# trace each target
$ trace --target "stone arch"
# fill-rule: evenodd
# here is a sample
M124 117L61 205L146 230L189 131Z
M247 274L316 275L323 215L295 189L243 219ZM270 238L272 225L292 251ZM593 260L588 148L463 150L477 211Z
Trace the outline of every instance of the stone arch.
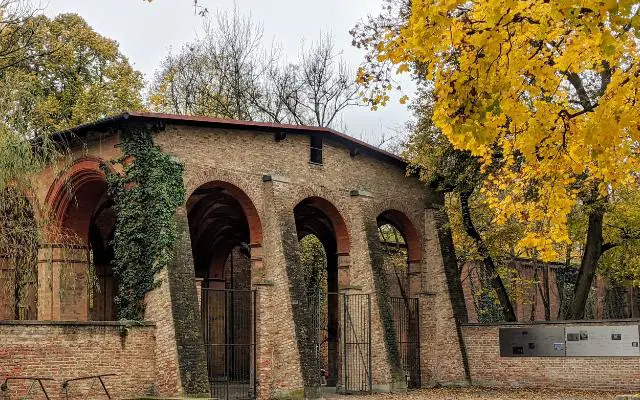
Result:
M112 207L113 203L108 194L106 177L103 166L115 172L109 163L100 158L92 156L84 156L77 159L59 174L48 190L45 200L45 206L51 218L46 238L49 243L43 243L40 250L39 273L38 310L40 319L101 320L112 320L117 318L114 297L117 290L117 282L112 270L113 250L111 243L115 229L116 215ZM89 287L87 275L92 264L97 284L93 287Z
M323 307L311 297L308 298L309 306L326 316L326 325L321 331L326 333L326 338L317 341L321 349L317 354L318 362L328 372L327 386L337 386L340 367L339 344L338 340L340 327L339 302L339 291L348 288L350 283L349 270L349 263L350 240L347 226L344 219L336 207L325 198L317 196L312 196L304 198L294 206L294 216L298 241L311 234L318 238L324 249L326 272L326 293L322 294L324 283L317 282L306 282L306 294L315 293L325 298L326 303Z
M329 220L335 237L336 251L338 255L349 255L350 249L350 239L346 222L336 207L331 202L320 196L311 196L305 198L296 204L294 208L294 214L296 209L300 210L301 207L311 207L316 209L323 213Z
M219 180L212 180L193 189L187 201L186 206L188 215L194 261L196 269L200 274L202 278L212 278L214 274L221 274L230 253L238 246L249 246L242 251L250 252L251 269L262 266L262 252L263 232L261 220L257 209L250 197L239 187L227 181Z
M407 247L408 263L419 263L422 259L422 247L419 235L413 224L406 214L396 209L387 209L379 214L377 217L378 226L389 224L395 227L402 235L406 243Z
M101 207L107 194L107 182L102 166L107 166L110 170L115 172L110 164L100 158L91 156L84 156L74 161L70 166L60 173L47 192L45 204L53 219L52 223L58 228L73 233L81 244L88 244L89 226L90 220L96 210Z
M253 307L251 301L251 292L254 269L259 268L262 262L261 253L263 238L262 224L256 207L247 194L237 186L227 181L213 180L197 186L190 194L186 202L186 207L194 266L197 282L194 282L199 298L201 314L206 322L203 326L203 336L205 343L243 344L251 340L251 330L247 324L252 320ZM230 375L230 371L239 376L249 378L251 367L251 354L246 346L234 347L231 354L227 354L227 348L212 346L206 353L209 378L214 381L221 379L238 379L235 375Z

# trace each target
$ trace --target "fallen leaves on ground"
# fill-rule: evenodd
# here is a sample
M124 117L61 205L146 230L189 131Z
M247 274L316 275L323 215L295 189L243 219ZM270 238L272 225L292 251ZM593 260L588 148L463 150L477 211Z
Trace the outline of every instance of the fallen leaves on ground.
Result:
M614 392L565 390L545 389L514 389L480 388L475 387L471 388L442 388L424 389L394 394L378 394L367 396L350 396L348 400L466 400L534 400L590 400L613 399L619 394L632 394L624 391Z

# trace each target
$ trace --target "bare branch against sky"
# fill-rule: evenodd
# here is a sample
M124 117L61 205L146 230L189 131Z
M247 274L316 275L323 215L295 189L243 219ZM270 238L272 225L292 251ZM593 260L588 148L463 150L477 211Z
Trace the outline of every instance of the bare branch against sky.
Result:
M151 3L126 0L48 0L45 11L48 16L66 12L75 12L82 16L96 31L119 42L122 51L136 68L143 72L148 82L153 78L154 72L171 49L178 50L185 44L203 35L203 18L194 12L193 3L188 0L156 0ZM280 49L284 58L294 60L298 58L300 47L303 42L309 43L319 40L322 31L331 34L335 42L335 50L342 53L348 66L355 70L362 60L363 54L351 46L351 37L348 32L358 20L378 11L379 3L368 0L327 0L320 2L302 2L294 0L198 0L199 9L207 9L209 14L222 10L232 10L235 6L244 14L249 15L263 26L265 42L273 41ZM406 107L398 103L399 94L387 108L374 112L365 107L348 108L342 116L342 123L349 134L360 137L372 143L379 143L383 137L387 137L411 116ZM405 88L412 87L406 82L402 82Z

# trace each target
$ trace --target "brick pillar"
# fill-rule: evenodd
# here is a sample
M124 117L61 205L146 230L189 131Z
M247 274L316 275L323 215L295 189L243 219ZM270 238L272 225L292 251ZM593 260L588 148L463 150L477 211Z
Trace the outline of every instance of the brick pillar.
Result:
M434 195L429 200L424 213L424 230L421 290L419 298L421 329L420 333L421 343L421 360L422 384L426 386L438 384L468 384L468 368L459 323L467 321L467 313L450 230L446 213L443 207L444 197Z
M364 293L371 293L372 315L371 327L372 347L372 378L373 390L386 392L398 389L406 388L406 380L400 368L399 356L397 348L387 279L384 268L383 250L380 243L376 218L376 214L372 208L372 195L363 191L353 191L351 195L352 207L353 212L350 219L352 240L351 258L354 262L351 267L351 286L360 290Z
M89 316L88 309L88 251L87 246L66 244L43 244L39 250L38 259L38 320L54 320L87 321Z
M160 395L173 396L208 397L210 393L208 382L207 366L196 287L196 282L186 209L182 206L177 209L175 218L178 230L178 237L174 245L174 257L168 268L159 272L155 279L160 285L146 296L147 307L145 319L156 323L156 363L158 371L158 390Z
M411 261L411 259L408 263L408 297L417 297L422 291L422 260L418 261Z
M252 273L252 286L257 289L257 348L258 398L290 397L302 397L312 397L316 395L311 380L315 378L319 382L318 372L312 356L313 345L303 322L307 319L303 282L296 272L299 258L297 234L293 212L285 198L290 185L285 177L268 176L263 184L264 196L263 225L263 253L270 255L258 263L254 262L254 269Z

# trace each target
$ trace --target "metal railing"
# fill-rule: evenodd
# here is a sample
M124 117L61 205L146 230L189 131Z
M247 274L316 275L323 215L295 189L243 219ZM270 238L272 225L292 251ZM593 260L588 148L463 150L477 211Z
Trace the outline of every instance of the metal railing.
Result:
M236 290L214 289L204 287L201 293L203 333L207 359L208 374L212 397L220 399L255 399L255 314L255 290Z
M394 327L396 339L396 344L399 356L400 366L402 368L406 378L408 388L420 388L420 348L419 325L418 298L413 298L391 297L391 304Z

